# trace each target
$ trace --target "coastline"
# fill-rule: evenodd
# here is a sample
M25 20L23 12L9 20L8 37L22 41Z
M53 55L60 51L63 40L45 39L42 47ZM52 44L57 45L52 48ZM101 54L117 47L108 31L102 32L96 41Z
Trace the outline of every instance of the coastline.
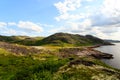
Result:
M95 48L103 46L105 46L116 45L111 43L109 44L100 44L92 46L87 47L89 48Z
M96 45L88 47L86 47L90 50L92 50L97 53L95 55L91 55L99 59L113 59L114 58L112 54L106 53L96 50L94 49L102 46L107 46L114 45L116 44L109 44L105 45L99 44L100 45Z
M101 59L102 61L108 65L110 65L110 66L115 68L120 69L120 65L119 60L120 62L120 56L119 52L120 48L120 43L114 43L116 42L112 43L116 45L114 46L115 45L108 46L104 46L96 48L95 49L95 50L102 51L103 52L112 54L114 58L112 59Z
M6 49L1 49L1 53L3 51L4 54L8 54L6 55L0 55L1 59L1 69L0 73L1 71L2 77L6 78L4 80L7 78L12 78L8 76L7 77L2 73L6 71L2 71L7 68L6 73L8 75L14 75L12 79L15 78L19 79L19 77L21 80L24 78L25 80L26 76L23 75L26 75L30 79L33 74L38 74L40 75L37 75L38 79L39 77L45 75L46 80L49 78L46 78L46 73L44 73L40 74L41 72L43 72L47 71L47 75L48 75L50 80L59 80L61 77L61 80L69 80L72 78L75 80L79 79L86 80L98 80L96 79L102 80L100 79L106 80L110 80L114 79L115 80L119 80L120 78L120 71L117 69L108 65L101 61L101 59L108 59L112 58L112 55L108 54L95 50L93 49L95 48L85 47L74 47L68 48L62 47L51 49L45 48L47 49L38 49L39 50L40 53L35 54L35 53L22 56L17 56L10 53L8 53L12 51L9 51L5 53L4 52L3 50L5 50L7 51L8 49L15 50L16 46L16 45L5 44L1 44L2 48L4 48ZM16 68L14 72L12 73L11 73L7 71L14 70L15 67ZM27 48L32 49L34 48L28 47L27 46L23 48ZM22 47L17 45L17 50L18 49ZM8 65L4 66L4 63ZM64 79L64 76L68 78ZM37 49L34 49L36 51ZM26 74L31 74L29 75ZM19 55L18 53L17 55ZM27 69L27 73L26 71ZM18 74L19 72L20 74ZM76 76L77 74L77 78ZM7 47L7 50L6 48ZM32 72L34 73L31 73ZM19 76L20 75L20 77Z
M92 47L86 47L82 48L65 48L59 49L59 54L65 54L61 56L64 56L73 54L78 56L79 57L93 57L97 59L113 59L113 55L108 53L104 53L100 51L96 50Z

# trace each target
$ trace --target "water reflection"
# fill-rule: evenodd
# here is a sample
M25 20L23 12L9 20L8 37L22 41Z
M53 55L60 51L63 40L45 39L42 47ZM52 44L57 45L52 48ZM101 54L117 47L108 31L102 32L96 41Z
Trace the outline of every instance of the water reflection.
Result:
M120 69L120 43L113 43L116 45L108 46L102 46L98 48L95 48L98 50L106 53L113 54L114 59L109 59L111 60L105 59L103 59L104 62L112 66L113 67Z

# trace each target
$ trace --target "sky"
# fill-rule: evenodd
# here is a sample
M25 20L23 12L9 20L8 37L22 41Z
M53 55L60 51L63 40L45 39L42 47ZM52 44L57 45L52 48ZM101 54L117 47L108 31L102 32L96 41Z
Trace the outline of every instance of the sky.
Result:
M75 34L85 35L89 34L103 39L107 39L120 40L120 0L0 0L0 35L7 35L5 36L18 35L37 36L48 36L55 33L60 32L70 33Z

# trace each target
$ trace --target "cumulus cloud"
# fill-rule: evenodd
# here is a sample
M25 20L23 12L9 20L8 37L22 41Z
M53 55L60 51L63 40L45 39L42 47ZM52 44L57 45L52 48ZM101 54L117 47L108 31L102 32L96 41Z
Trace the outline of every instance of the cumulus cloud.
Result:
M91 2L95 0L87 0L85 1L90 1Z
M43 28L38 24L28 21L19 21L18 23L12 22L7 22L9 23L4 22L0 22L0 27L8 28L6 27L8 26L9 27L16 26L16 28L19 28L25 30L29 32L42 32L43 30Z
M119 16L120 18L120 0L104 0L104 2L102 8L102 13L107 17L118 17Z
M9 34L16 35L17 33L17 31L13 29L11 29L5 28L7 29L3 29L5 30L1 32L4 34L11 35Z
M92 28L90 32L95 35L101 38L106 39L114 39L118 40L120 36L120 35L116 33L120 33L120 27L114 27L110 26L102 27L97 26L93 28Z
M85 15L83 14L70 14L66 13L61 15L57 17L54 18L58 21L65 20L70 20L74 21L85 18ZM86 16L87 16L87 15L86 14Z
M42 27L32 22L28 21L19 21L19 23L17 25L18 27L25 30L30 32L30 31L34 32L32 31L41 32L43 31Z
M18 25L14 22L8 22L8 25L11 26L16 26Z
M62 2L61 1L57 3L54 4L58 10L59 10L60 14L64 14L68 12L69 11L73 11L80 7L81 5L81 0L64 0L66 1Z
M37 33L41 33L43 30L43 29L40 24L35 23L28 21L19 21L18 23L14 22L0 22L0 34L1 34L5 35L3 34L8 35L32 35Z
M120 0L103 0L103 2L96 6L97 5L89 5L83 6L85 5L81 3L84 1L86 1L91 3L97 1L95 2L100 2L96 0L94 0L65 0L62 2L59 1L58 3L54 4L57 9L59 12L59 16L55 17L57 21L62 21L64 20L63 26L58 29L55 30L54 28L54 31L59 32L68 32L82 34L92 34L102 38L109 38L118 39L118 37L120 37L117 33L120 33L120 4ZM71 6L72 4L72 7L68 7ZM77 2L78 1L78 3L74 3ZM77 5L79 6L74 6ZM85 10L82 10L83 9Z
M120 38L120 31L117 31L117 32L110 34L109 38L110 37L112 39L118 40L118 38ZM120 30L120 26L118 29ZM120 40L120 39L119 39L119 40Z
M20 31L10 28L6 27L2 29L0 29L0 34L3 35L28 35L28 33L24 31L18 30Z
M0 22L0 27L4 27L7 26L7 23L3 22Z
M67 22L62 26L56 29L52 29L51 32L64 32L75 33L79 34L77 33L84 34L87 32L84 32L88 30L91 29L91 24L92 24L91 20L87 19L85 20L84 21L80 23L81 22Z
M58 11L59 13L60 14L56 17L54 18L58 21L65 20L77 20L86 18L91 14L89 13L85 13L87 14L79 12L80 11L81 11L83 7L82 6L82 2L91 2L95 0L65 0L62 2L63 1L59 1L59 2L54 4L54 5ZM86 9L87 5L86 7L83 9ZM88 11L90 11L89 9Z
M79 18L83 17L80 15L70 15L68 12L74 11L79 8L80 8L82 0L66 0L63 2L59 1L59 2L54 4L54 5L57 9L59 11L60 15L56 17L56 20L59 21L63 19L64 20L72 18L70 19Z
M100 25L98 26L111 25L120 23L120 0L104 0L104 1L97 14L92 14L94 15L90 16L91 18L94 22L93 26L94 25L96 26Z

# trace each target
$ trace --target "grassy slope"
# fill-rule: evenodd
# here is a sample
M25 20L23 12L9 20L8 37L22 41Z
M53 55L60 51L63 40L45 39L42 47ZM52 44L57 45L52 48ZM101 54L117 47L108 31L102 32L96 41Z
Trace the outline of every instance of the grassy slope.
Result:
M0 41L8 42L12 43L23 44L21 45L36 46L59 46L63 47L68 46L74 47L79 46L86 46L100 44L110 44L109 42L105 42L105 41L96 37L90 35L82 36L77 34L73 35L75 34L61 33L56 33L54 34L49 36L45 38L43 37L36 37L20 36L10 36L12 37L8 36L10 37L6 36L0 36Z
M0 36L0 41L4 42L15 43L23 45L28 45L29 46L38 44L36 42L43 39L45 37L35 37L21 36Z
M35 79L42 80L50 80L48 79L52 80L53 74L54 73L58 71L59 67L60 67L67 63L69 60L65 58L60 60L59 61L57 56L55 56L48 54L40 54L42 55L38 54L32 55L22 56L18 56L12 55L12 54L8 52L3 49L0 49L0 80L37 80Z
M11 54L13 53L8 52L4 49L1 49L0 47L0 80L102 80L100 79L107 80L119 80L120 78L120 71L112 68L103 63L99 60L95 59L91 57L83 57L79 58L76 56L67 54L67 56L65 57L61 57L60 55L62 54L58 54L59 50L60 49L55 49L48 52L46 52L46 51L40 54L32 54L24 56L18 56Z
M83 36L77 34L73 35L75 34L61 33L56 33L43 39L39 41L37 41L38 46L39 45L54 46L59 46L64 47L69 46L73 47L82 46L87 46L100 44L104 45L105 43L106 45L111 43L107 42L105 42L105 41L99 38L89 35Z

